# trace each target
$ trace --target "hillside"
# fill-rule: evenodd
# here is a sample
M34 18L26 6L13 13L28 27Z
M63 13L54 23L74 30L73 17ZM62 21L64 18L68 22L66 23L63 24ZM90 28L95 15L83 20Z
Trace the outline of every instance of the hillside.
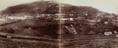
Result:
M5 43L0 43L0 46L3 48L20 48L18 47L25 48L46 48L44 47L52 48L56 48L60 47L58 45L58 39L61 39L63 44L62 47L67 48L71 48L75 47L82 48L114 48L117 46L118 46L117 43L113 43L113 41L116 42L118 42L118 41L116 41L118 36L118 25L117 21L118 15L105 12L101 11L100 10L92 7L86 6L76 6L67 4L63 4L61 7L60 4L52 2L45 1L43 2L36 2L27 4L23 4L9 7L5 10L1 11L1 15L0 30L0 36L1 40L0 42L7 42ZM112 45L111 44L117 45L116 46L114 46ZM58 37L62 36L61 37L61 38ZM25 40L26 42L26 43L24 42ZM105 45L107 43L108 45ZM7 46L7 47L4 46L8 45ZM113 39L115 40L112 40ZM32 42L33 41L35 42ZM19 43L21 44L18 44ZM12 44L14 45L11 45Z

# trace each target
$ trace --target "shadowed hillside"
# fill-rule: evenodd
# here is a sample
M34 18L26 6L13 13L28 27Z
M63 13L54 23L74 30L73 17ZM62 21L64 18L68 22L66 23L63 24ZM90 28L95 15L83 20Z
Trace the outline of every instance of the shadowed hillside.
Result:
M1 45L0 46L3 46L2 48L7 48L7 47L3 47L7 45L9 46L13 46L10 48L14 48L17 46L17 48L19 48L19 46L17 42L18 40L22 40L20 42L21 45L26 46L23 48L45 48L45 45L42 44L45 42L47 42L47 48L48 48L49 45L49 48L58 48L58 43L57 39L62 39L62 43L65 44L61 47L67 48L71 48L75 47L82 48L102 48L100 47L107 48L113 48L109 44L113 44L117 45L115 43L111 43L114 41L110 38L116 39L118 31L118 25L117 21L118 15L108 13L100 11L99 10L92 7L86 6L77 6L65 4L62 5L64 6L59 6L59 4L57 3L45 1L43 2L36 2L27 4L23 4L9 7L5 10L1 12L1 18L6 20L2 23L1 21L0 26L0 36L1 38L5 38L5 40L8 40L7 39L11 41L12 39L16 39L15 41L13 40L13 41L16 45L10 45L6 43L2 44L3 43L0 43ZM25 40L32 40L30 41L36 40L37 42L37 39L39 43L33 44L33 46L31 42L26 43L29 45L31 45L32 46L28 46L24 43L21 42ZM28 16L30 18L24 18L24 16ZM25 19L23 19L17 18L16 17L21 17ZM5 42L9 42L10 44L14 44L8 41L5 41ZM61 35L59 33L61 29ZM98 43L100 42L104 43L102 44ZM104 45L107 43L108 42L108 45ZM59 18L61 16L64 18ZM59 38L60 35L62 38ZM41 44L41 46L39 45L37 44ZM61 8L61 9L58 8L62 7ZM56 45L54 44L55 42L56 44ZM41 39L39 38L42 37ZM54 46L51 45L53 44ZM12 18L10 18L11 16ZM15 18L13 18L14 16ZM118 42L117 40L116 42ZM6 33L8 34L5 34ZM104 42L105 41L107 42ZM38 47L35 47L36 46Z

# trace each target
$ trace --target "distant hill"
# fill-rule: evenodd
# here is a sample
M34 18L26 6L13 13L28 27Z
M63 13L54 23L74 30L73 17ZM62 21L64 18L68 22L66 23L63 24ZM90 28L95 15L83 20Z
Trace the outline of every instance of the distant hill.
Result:
M36 17L37 16L41 16L39 15L44 14L44 18L35 18L31 20L23 20L20 22L9 24L2 26L0 27L3 28L11 28L15 32L19 34L22 32L22 34L26 34L39 36L38 35L40 34L41 36L43 32L43 34L48 34L48 36L57 36L58 33L57 33L59 29L59 24L60 24L58 20L55 20L59 17L57 16L63 16L63 18L73 18L74 20L75 21L66 20L65 23L61 24L63 25L62 29L65 30L62 32L67 33L69 33L68 29L64 27L66 26L71 28L70 25L73 25L74 28L78 34L97 34L107 32L109 31L114 33L114 31L118 31L117 15L104 12L100 11L97 9L92 7L86 6L77 6L66 4L62 4L62 6L61 6L57 3L51 2L45 1L47 2L36 2L27 4L23 4L14 6L8 7L6 10L2 11L1 16L6 16L7 14L7 17L11 16L15 16L24 15ZM9 31L10 30L6 31L9 32ZM52 33L49 33L50 32Z

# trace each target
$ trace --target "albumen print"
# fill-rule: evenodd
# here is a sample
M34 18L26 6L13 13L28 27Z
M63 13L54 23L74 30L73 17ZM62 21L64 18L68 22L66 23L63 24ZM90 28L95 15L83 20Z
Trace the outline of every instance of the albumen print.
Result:
M118 48L118 4L118 0L0 0L0 48Z

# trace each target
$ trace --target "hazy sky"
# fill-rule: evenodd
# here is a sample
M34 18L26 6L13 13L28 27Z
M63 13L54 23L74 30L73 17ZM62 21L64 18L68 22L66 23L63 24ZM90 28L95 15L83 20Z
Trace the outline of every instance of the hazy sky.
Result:
M118 0L64 0L60 2L76 5L79 6L81 5L86 6L92 6L106 12L113 13L117 13L118 15ZM38 0L0 0L0 10L2 10L8 7L8 6L12 6L17 4L28 3L33 2ZM61 0L59 0L59 1L60 1Z

